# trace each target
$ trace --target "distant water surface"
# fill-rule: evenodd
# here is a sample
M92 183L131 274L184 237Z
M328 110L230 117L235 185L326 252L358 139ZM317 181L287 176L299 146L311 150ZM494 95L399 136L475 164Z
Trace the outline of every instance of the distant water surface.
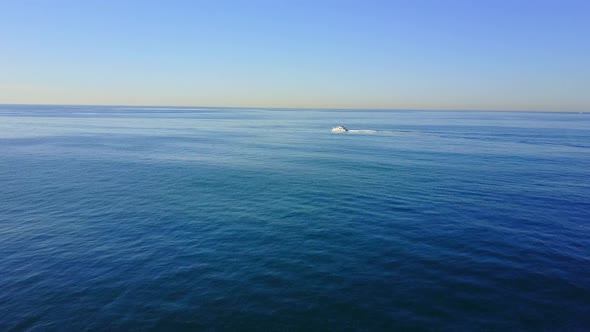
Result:
M226 109L222 108L26 106L2 105L0 111L0 331L163 330L251 330L268 331L355 330L476 331L590 331L590 114L564 113L452 112ZM376 131L332 135L330 128L342 124L350 129Z

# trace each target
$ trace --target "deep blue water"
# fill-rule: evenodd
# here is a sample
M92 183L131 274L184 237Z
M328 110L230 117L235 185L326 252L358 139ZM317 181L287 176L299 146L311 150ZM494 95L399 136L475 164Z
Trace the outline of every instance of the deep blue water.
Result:
M0 330L67 331L98 330L247 330L270 331L350 330L459 331L590 331L590 114L562 113L445 112L88 107L4 105L0 107ZM374 134L332 134L329 129L339 123L353 129L377 130Z

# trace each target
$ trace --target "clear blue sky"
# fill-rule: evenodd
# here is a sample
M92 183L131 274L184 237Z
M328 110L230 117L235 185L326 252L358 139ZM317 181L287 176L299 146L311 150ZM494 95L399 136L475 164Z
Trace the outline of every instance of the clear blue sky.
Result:
M494 0L320 1L286 1L274 0L216 1L44 0L0 0L0 103L161 105L429 109L462 109L590 111L590 1Z

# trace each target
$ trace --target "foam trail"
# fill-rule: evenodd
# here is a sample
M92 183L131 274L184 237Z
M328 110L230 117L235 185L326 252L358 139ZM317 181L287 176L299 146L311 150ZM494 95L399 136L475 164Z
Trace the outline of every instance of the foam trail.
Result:
M381 130L359 129L350 129L335 127L332 129L332 133L345 134L399 134L410 133L410 131L404 130Z
M375 130L348 130L348 133L355 134L375 134L378 132Z

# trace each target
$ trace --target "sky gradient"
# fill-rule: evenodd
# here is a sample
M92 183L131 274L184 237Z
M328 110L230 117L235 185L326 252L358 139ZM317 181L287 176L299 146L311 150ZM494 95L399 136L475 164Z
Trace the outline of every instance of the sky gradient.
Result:
M0 103L213 106L339 108L515 110L590 111L590 1L497 0L493 1L414 0L400 1L279 1L155 1L105 0L63 1L0 0Z

